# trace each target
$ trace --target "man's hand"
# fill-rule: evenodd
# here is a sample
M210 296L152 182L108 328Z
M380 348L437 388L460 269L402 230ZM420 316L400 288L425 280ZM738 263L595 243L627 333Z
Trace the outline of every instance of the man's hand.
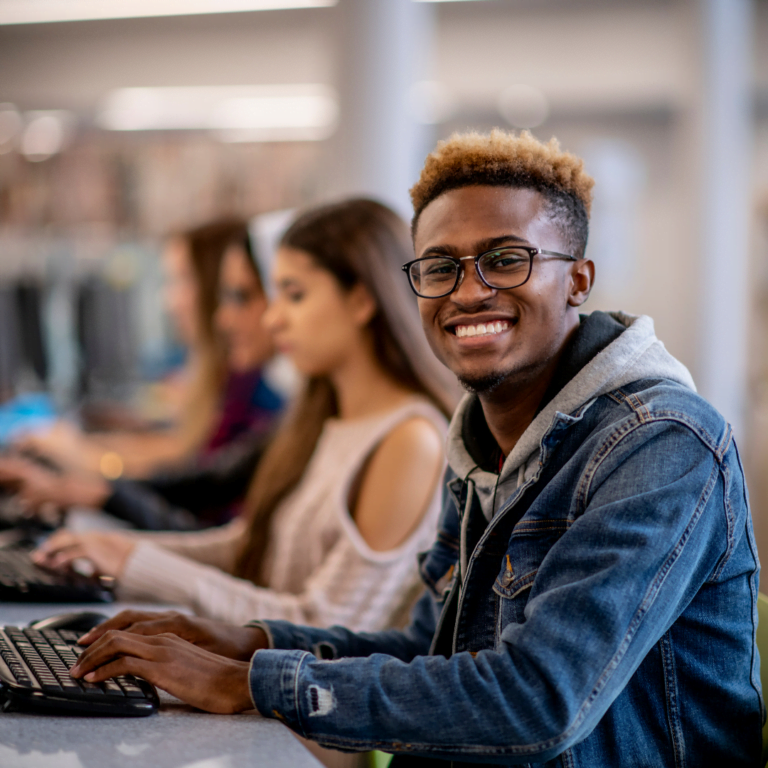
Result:
M34 562L43 567L56 570L70 568L75 560L85 559L91 562L98 574L120 578L126 563L135 546L135 542L128 536L118 533L74 533L63 529L50 536L32 555Z
M83 653L71 671L72 677L83 677L89 682L99 682L121 675L136 675L195 707L209 712L227 714L253 709L249 684L249 662L230 659L211 653L176 636L167 634L148 637L110 629Z
M238 626L208 619L193 617L176 612L150 612L126 610L99 625L80 638L79 643L83 645L91 645L112 630L122 630L132 634L144 636L174 635L206 651L235 660L248 661L256 650L268 647L267 635L259 628Z

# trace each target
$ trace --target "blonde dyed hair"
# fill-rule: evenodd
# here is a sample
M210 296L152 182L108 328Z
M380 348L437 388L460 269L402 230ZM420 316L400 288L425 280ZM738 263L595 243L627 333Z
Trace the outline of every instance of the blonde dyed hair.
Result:
M586 244L594 181L585 171L583 160L572 153L562 150L556 138L544 143L535 138L528 130L517 135L496 128L488 134L473 132L452 135L449 139L439 142L436 149L427 157L418 181L410 191L414 212L411 232L415 233L420 215L429 203L449 190L475 185L501 186L532 189L539 192L547 199L552 217L562 223L564 231L571 241L576 255L582 255Z

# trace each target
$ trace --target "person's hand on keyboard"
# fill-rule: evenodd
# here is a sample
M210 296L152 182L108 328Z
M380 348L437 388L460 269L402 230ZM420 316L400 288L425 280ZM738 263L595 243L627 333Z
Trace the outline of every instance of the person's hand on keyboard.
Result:
M249 662L234 660L205 650L174 635L141 636L133 633L110 630L84 651L70 673L75 678L83 678L88 682L96 683L122 675L136 675L197 708L214 713L230 714L254 708L251 698L249 682Z
M172 611L166 612L152 612L125 610L94 628L80 638L78 642L82 645L91 645L111 630L123 630L137 635L148 636L171 634L194 644L207 651L236 660L248 661L256 650L267 647L268 643L265 633L257 627L239 626L218 621L191 616Z
M33 514L39 509L54 506L58 508L61 495L61 479L55 472L19 455L13 453L0 455L0 485L5 489L14 493L20 506L29 514Z
M55 570L65 570L71 567L76 560L87 559L93 566L97 574L119 578L123 571L126 562L135 546L135 542L129 537L119 533L104 533L98 532L76 533L66 530L60 530L52 535L36 550L32 554L33 561L39 566Z
M97 476L74 472L60 472L26 456L13 453L0 456L0 486L13 490L17 495L20 502L32 515L47 507L63 509L75 506L98 508L106 501L112 491L106 480Z

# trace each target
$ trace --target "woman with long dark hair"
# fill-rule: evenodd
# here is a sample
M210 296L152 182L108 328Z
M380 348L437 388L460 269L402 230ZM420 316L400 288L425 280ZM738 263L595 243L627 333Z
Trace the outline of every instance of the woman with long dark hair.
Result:
M92 560L99 572L117 577L124 597L186 603L200 615L238 622L264 617L325 626L338 623L357 629L376 629L394 624L409 605L418 584L413 555L431 541L438 512L446 418L454 402L447 375L426 346L412 295L399 277L399 266L411 256L408 228L391 210L373 201L357 199L312 210L297 219L283 237L272 271L277 295L264 316L275 343L306 377L305 388L257 468L242 516L229 525L208 532L179 534L56 534L39 550L38 561L57 568L83 556Z

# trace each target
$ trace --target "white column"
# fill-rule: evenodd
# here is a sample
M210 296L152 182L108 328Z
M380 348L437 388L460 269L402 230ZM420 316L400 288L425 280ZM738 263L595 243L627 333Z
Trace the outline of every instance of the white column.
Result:
M702 304L700 311L700 361L698 383L701 394L714 404L733 425L738 439L743 439L747 393L747 341L750 292L748 277L753 116L752 111L752 0L702 0L704 57L703 146L701 169L703 204L700 265Z
M416 180L425 149L424 128L416 122L411 104L411 90L414 83L423 78L431 47L431 22L434 11L433 4L402 0L339 0L341 18L338 53L340 106L339 129L335 138L335 160L329 192L338 195L363 194L375 197L395 207L402 215L409 217L411 212L408 189Z

